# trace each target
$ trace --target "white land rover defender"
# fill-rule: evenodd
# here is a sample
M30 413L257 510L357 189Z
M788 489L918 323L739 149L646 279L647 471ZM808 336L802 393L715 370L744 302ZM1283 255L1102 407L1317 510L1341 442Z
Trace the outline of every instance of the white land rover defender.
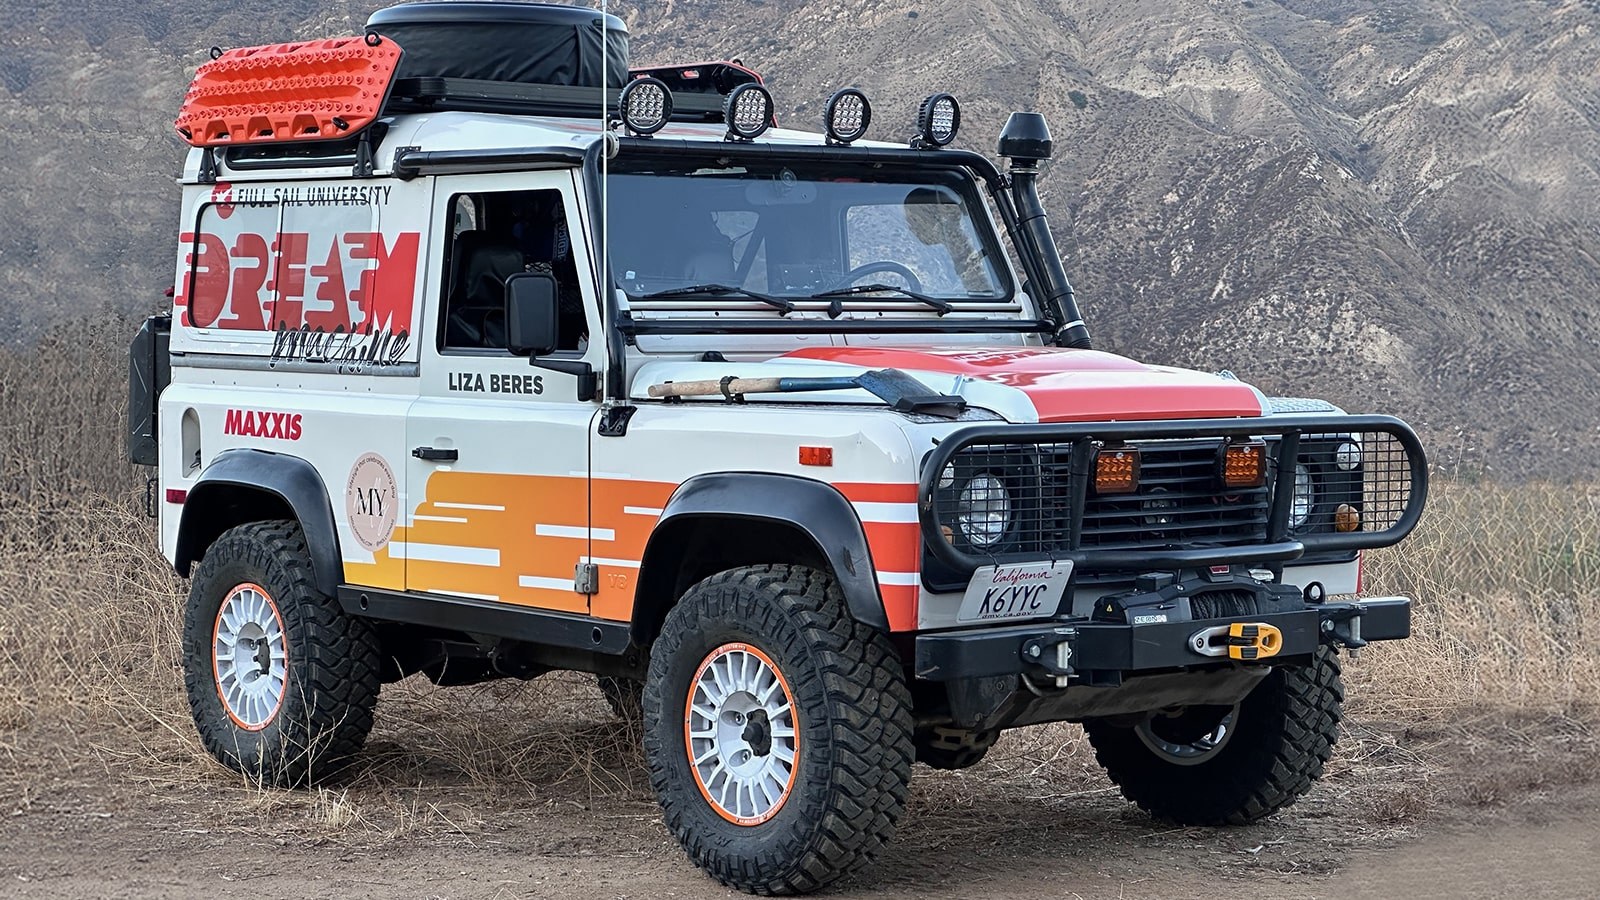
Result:
M516 3L420 2L378 11L361 37L214 52L190 88L177 128L188 142L173 312L149 321L132 346L131 456L156 468L151 494L165 555L191 581L183 644L190 706L206 748L227 766L285 784L315 778L361 750L381 684L419 672L444 685L575 669L596 673L618 710L642 706L646 757L667 825L696 863L725 884L756 893L808 892L860 867L893 833L915 760L943 769L973 765L1005 729L1043 722L1079 721L1125 796L1159 818L1190 825L1251 823L1295 801L1321 773L1342 717L1337 651L1409 634L1407 598L1359 599L1361 550L1395 544L1418 522L1428 484L1423 452L1410 428L1392 417L1345 415L1324 402L1270 398L1235 378L1150 365L1092 350L1035 188L1052 141L1039 115L1013 114L991 159L949 147L961 126L957 100L943 93L886 118L851 88L828 101L822 134L779 129L762 79L734 61L628 70L624 24L592 10ZM889 143L862 140L871 126L916 136Z

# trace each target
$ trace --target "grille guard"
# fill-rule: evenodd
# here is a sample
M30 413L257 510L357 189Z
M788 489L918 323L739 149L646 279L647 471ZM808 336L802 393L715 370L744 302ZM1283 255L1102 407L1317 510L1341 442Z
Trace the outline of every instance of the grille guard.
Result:
M1415 432L1405 422L1390 416L1320 415L1291 414L1250 418L1169 420L1165 421L971 426L951 433L925 458L918 488L918 513L925 549L935 560L964 575L1002 560L998 556L967 553L943 537L936 499L940 475L958 454L972 448L1047 444L1072 446L1071 482L1068 550L1031 554L1035 558L1071 559L1079 572L1157 569L1177 569L1211 565L1286 562L1310 552L1350 551L1391 546L1410 534L1421 517L1429 487L1426 455ZM1204 546L1126 550L1085 550L1078 547L1096 442L1206 438L1275 438L1279 441L1265 542L1228 546ZM1348 434L1388 434L1404 450L1409 482L1403 511L1389 527L1375 531L1291 534L1288 526L1293 495L1292 487L1301 436L1325 437Z

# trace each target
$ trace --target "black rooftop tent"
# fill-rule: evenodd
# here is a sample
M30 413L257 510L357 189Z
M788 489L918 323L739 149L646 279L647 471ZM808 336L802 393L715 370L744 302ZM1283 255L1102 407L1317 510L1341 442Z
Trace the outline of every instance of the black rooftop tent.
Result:
M366 29L394 40L403 50L390 106L421 108L488 109L546 107L549 112L577 113L596 104L596 89L620 90L628 80L628 32L625 24L616 17L582 7L520 2L459 2L455 0L431 0L388 7L371 14Z

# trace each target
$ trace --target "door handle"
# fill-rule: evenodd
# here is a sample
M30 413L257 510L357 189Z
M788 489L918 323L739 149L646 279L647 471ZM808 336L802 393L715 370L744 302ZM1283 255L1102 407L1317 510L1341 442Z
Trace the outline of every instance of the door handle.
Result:
M424 446L415 448L412 452L413 457L426 461L441 462L453 462L458 460L459 456L458 450L453 448L437 448Z

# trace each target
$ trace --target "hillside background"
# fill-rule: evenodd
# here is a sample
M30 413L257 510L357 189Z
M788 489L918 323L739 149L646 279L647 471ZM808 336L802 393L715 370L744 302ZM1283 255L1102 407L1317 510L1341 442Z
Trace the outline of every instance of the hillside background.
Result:
M1233 371L1273 393L1324 396L1354 411L1398 412L1422 427L1438 463L1505 478L1594 476L1600 469L1600 335L1600 3L1595 0L1280 0L818 0L662 0L612 5L631 25L636 63L737 56L768 76L784 123L808 126L833 88L859 84L876 100L872 138L903 138L919 97L949 89L964 101L963 145L988 152L1008 110L1034 108L1049 115L1058 147L1045 198L1098 345L1147 360ZM208 49L356 32L375 4L342 0L262 0L222 3L0 1L0 336L16 346L90 317L110 323L155 307L170 284L181 146L170 125L189 75Z

